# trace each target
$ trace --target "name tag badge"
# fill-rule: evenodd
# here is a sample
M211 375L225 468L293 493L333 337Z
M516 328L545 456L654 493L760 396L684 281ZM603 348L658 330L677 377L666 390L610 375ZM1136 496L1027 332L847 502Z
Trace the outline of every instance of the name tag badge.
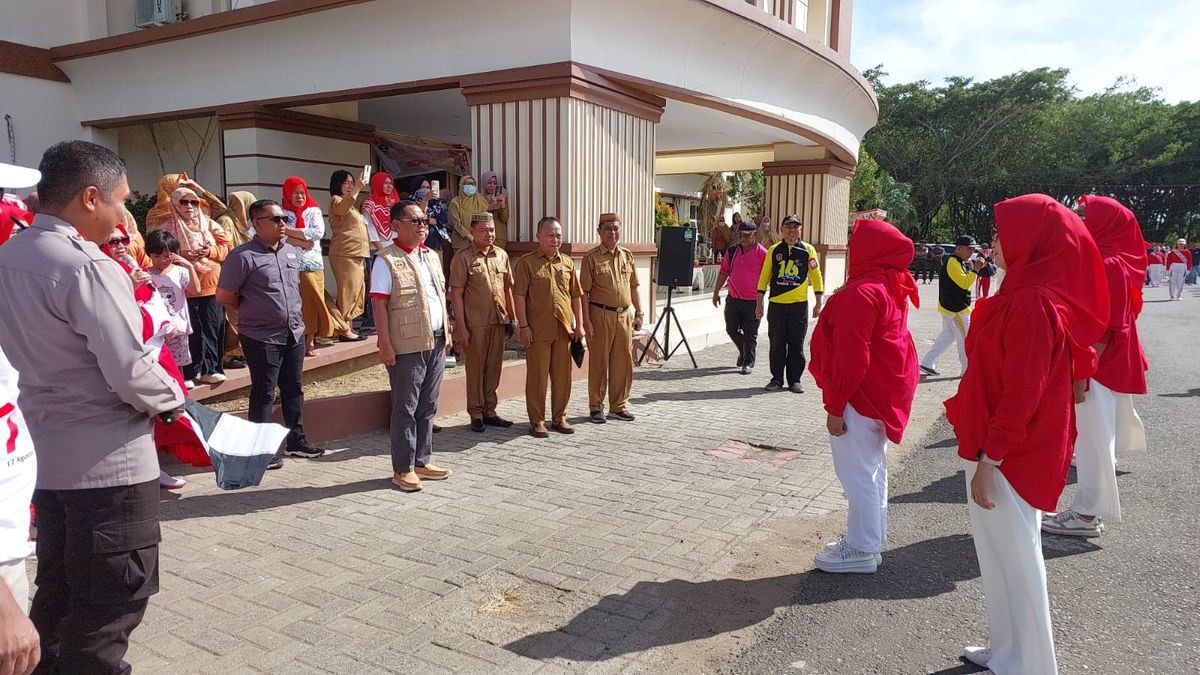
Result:
M290 252L286 254L288 259L292 260L296 260L297 256L293 253Z

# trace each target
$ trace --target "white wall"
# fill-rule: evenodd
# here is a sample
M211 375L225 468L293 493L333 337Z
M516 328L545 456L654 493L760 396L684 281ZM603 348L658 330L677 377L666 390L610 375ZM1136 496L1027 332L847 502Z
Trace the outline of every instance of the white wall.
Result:
M696 174L675 174L673 175L656 175L654 180L656 188L663 192L673 194L691 195L699 192L707 176Z
M118 151L128 164L130 189L149 195L154 194L159 178L164 174L185 171L205 188L223 196L223 179L220 126L214 117L155 123L152 136L150 124L117 129ZM211 140L201 155L202 135Z
M0 5L0 39L21 44L45 48L89 39L89 15L97 8L87 0L4 0ZM101 22L103 15L103 7L99 7Z
M0 161L11 162L7 140L7 132L3 127L3 115L12 115L17 151L16 160L18 164L37 167L43 153L49 146L64 140L83 139L93 140L90 131L81 127L76 95L69 84L0 73L0 91L5 93L0 99Z

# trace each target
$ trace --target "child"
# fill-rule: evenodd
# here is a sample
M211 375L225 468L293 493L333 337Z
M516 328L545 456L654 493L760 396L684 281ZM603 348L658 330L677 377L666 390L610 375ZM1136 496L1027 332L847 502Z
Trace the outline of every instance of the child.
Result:
M196 293L200 292L200 279L192 263L180 255L180 243L174 235L165 230L154 230L146 236L145 249L151 261L149 272L151 279L164 299L175 322L173 328L166 336L165 342L177 364L181 367L192 364L188 337L192 331L185 292ZM195 387L195 383L189 379L185 384L189 389Z
M919 307L916 284L908 270L915 254L911 242L891 224L874 220L857 220L849 241L851 260L847 283L827 301L811 340L811 372L822 393L834 467L849 502L847 534L816 556L816 567L829 573L874 573L878 568L887 527L887 468L886 451L888 440L900 444L920 377L915 346L907 326L908 302Z

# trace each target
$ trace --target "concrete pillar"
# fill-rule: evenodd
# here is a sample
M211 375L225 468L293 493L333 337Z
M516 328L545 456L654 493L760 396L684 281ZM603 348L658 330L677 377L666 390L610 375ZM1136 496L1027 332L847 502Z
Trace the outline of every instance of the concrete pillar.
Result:
M642 286L644 308L653 308L652 264L657 254L653 225L655 130L666 104L663 99L626 87L576 65L558 64L473 76L463 81L463 93L470 107L472 130L472 167L477 178L485 170L496 171L509 196L508 250L513 259L536 248L535 223L544 215L557 216L564 229L564 252L578 259L598 243L597 226L600 213L617 212L623 217L622 244L634 253Z
M774 161L763 164L765 183L764 208L777 228L785 215L797 215L803 224L802 238L815 247L819 255L827 293L839 287L845 281L848 234L849 190L854 171L852 166L833 159L807 159Z

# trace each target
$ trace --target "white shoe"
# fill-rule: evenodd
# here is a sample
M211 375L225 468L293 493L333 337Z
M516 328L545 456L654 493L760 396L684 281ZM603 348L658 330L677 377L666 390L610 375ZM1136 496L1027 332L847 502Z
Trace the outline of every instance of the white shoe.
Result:
M184 384L187 389L193 389L197 387L196 381L189 379L190 380L185 380Z
M814 558L817 568L829 573L861 573L868 574L877 572L879 564L878 554L860 551L848 545L842 540L825 549Z
M1057 514L1044 516L1041 525L1042 531L1054 534L1091 538L1100 536L1103 531L1104 526L1101 518L1097 517L1087 520L1071 509Z
M203 374L198 377L198 379L201 383L210 384L218 384L226 381L226 376L221 373L213 373L209 374Z
M840 545L844 541L845 535L843 534L838 540L826 543L824 547L824 551L828 551ZM876 553L874 554L877 566L882 564L882 557L881 553Z
M963 658L975 665L986 669L992 656L990 647L985 647L969 646L964 649Z

